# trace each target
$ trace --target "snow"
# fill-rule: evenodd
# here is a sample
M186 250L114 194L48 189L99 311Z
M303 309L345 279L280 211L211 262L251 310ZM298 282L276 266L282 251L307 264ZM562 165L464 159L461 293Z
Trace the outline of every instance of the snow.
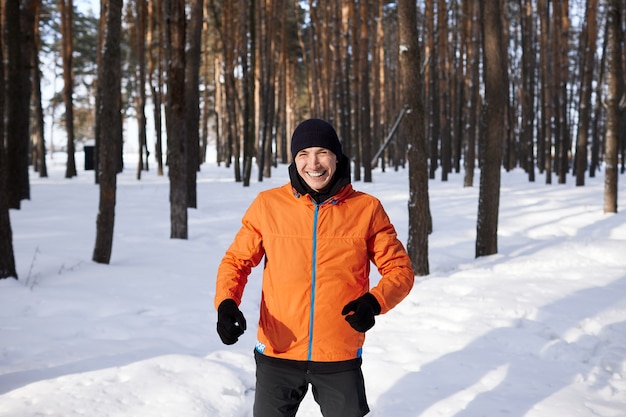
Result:
M248 330L233 347L222 345L215 331L214 282L218 263L238 228L244 211L259 191L287 182L287 166L275 168L272 177L245 187L233 181L232 169L206 162L198 175L198 209L189 209L189 240L169 239L168 177L157 177L156 171L144 172L140 181L135 180L135 159L127 155L126 170L119 175L113 253L110 266L92 263L99 192L91 173L80 170L78 178L64 179L64 159L57 155L48 162L50 178L42 179L31 173L31 200L22 202L22 210L10 211L19 280L0 279L0 417L58 416L231 417L251 416L255 382L253 353L260 296L260 268L253 271L241 308L248 320ZM413 291L397 308L382 316L368 333L363 364L371 416L476 417L624 416L626 399L626 213L603 214L603 173L580 188L570 183L545 185L541 174L533 184L518 170L502 175L498 255L474 258L478 186L464 189L462 174L451 174L449 182L430 181L430 199L435 232L430 236L430 276L418 277ZM404 243L407 237L407 171L374 172L374 183L356 182L354 187L380 197ZM309 391L297 416L321 416ZM626 189L620 184L618 207L626 207Z

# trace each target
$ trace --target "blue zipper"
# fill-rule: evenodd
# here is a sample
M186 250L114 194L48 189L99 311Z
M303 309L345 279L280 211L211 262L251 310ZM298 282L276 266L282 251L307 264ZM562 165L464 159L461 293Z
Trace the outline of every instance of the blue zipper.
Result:
M311 300L310 309L309 336L308 357L308 361L312 361L313 328L314 320L315 297L316 281L316 272L317 238L317 230L318 216L320 204L315 204L314 218L313 227L313 237L312 266Z

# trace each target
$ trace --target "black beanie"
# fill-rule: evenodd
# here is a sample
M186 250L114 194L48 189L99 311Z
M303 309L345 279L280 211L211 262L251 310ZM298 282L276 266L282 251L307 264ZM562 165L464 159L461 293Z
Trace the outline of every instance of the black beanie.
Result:
M335 129L326 121L319 119L308 119L299 124L294 131L291 140L291 148L292 158L295 159L296 154L303 149L311 147L321 147L331 150L337 157L340 161L342 157L342 148Z

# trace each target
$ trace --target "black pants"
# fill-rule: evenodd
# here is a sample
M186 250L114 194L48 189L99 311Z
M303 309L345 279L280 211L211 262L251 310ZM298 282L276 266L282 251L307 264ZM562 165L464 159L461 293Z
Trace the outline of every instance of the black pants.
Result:
M310 373L305 370L287 368L265 363L257 363L256 378L256 390L253 417L294 417L307 391L310 383L315 401L319 404L323 417L361 417L366 415L369 411L365 393L365 389L363 375L360 367L355 369L332 373Z

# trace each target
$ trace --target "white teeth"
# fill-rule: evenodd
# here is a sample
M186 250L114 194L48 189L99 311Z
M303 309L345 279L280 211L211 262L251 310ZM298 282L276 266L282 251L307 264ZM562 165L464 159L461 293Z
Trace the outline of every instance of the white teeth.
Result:
M313 172L308 172L308 175L314 177L319 177L323 175L323 173Z

